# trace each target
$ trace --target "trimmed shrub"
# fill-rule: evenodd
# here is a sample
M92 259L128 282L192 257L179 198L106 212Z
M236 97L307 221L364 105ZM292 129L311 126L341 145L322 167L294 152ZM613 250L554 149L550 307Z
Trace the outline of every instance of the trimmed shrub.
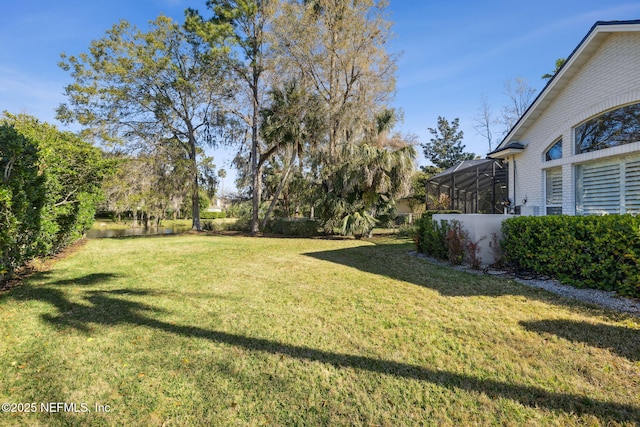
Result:
M5 113L0 118L0 281L10 278L15 270L33 258L53 254L75 240L79 239L92 224L97 204L101 199L101 186L103 177L111 171L111 163L104 159L101 151L70 132L61 132L54 126L39 122L35 117Z
M576 286L615 291L619 294L640 297L640 218L629 215L609 215L605 216L563 216L521 217L509 218L503 222L502 229L504 238L502 244L507 261L519 268L555 277L563 283Z
M420 219L416 220L415 224L417 228L415 239L416 246L418 251L440 259L448 259L449 248L447 242L447 235L450 229L450 226L447 221L442 221L438 225L432 218L433 214L445 214L460 213L460 211L438 211L430 210L423 213Z
M398 230L397 235L400 237L408 237L414 239L414 242L417 238L418 233L418 229L417 225L413 224L409 225L410 224L404 224L406 225L401 225Z
M229 228L230 224L226 224L221 222L217 222L210 220L206 220L202 222L202 230L207 231L214 231L216 232L225 230Z
M200 212L200 219L203 220L223 219L227 217L225 212L212 212L202 211L204 212Z
M293 219L277 218L268 221L265 231L276 234L295 237L311 237L319 234L320 221L309 219Z
M46 202L45 183L45 177L39 173L39 156L37 144L17 131L13 126L0 123L0 283L6 278L11 278L15 269L21 266L30 259L38 255L39 240L41 232L41 211Z

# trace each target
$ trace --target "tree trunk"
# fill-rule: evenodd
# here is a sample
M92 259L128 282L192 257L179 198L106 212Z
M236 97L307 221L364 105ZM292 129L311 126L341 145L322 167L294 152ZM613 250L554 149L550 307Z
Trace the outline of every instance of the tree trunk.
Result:
M253 81L253 85L252 89L253 93L252 130L251 168L252 180L252 210L251 233L255 235L259 232L259 210L261 198L261 168L259 162L259 151L258 118L259 110L258 99L259 95L258 91L259 75L259 71L254 67Z
M197 160L196 143L193 129L189 125L189 139L190 157L192 173L192 231L201 231L200 215L199 208L199 185L197 165Z
M197 174L193 179L192 200L192 231L201 231L199 207L198 181Z
M259 231L259 208L261 196L261 190L260 192L261 182L257 158L258 153L257 146L257 141L252 141L252 158L251 163L252 185L252 210L251 233L256 235Z
M296 151L294 150L291 158L290 163L285 172L278 186L275 194L266 213L262 223L262 228L264 229L268 220L268 219L272 212L278 200L280 194L293 167L295 161Z

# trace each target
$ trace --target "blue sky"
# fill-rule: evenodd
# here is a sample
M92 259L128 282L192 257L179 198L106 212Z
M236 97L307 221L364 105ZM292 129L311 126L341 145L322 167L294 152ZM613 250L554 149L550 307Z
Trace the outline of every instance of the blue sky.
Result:
M531 86L539 90L544 86L542 75L553 70L557 58L568 56L596 21L640 19L640 2L627 0L538 0L533 2L485 0L481 1L390 0L389 10L394 26L395 37L389 45L392 52L401 52L394 106L404 111L404 121L399 130L417 134L420 142L429 141L428 127L435 127L439 115L451 120L458 117L464 134L463 142L469 151L484 155L488 150L487 142L474 131L474 120L480 107L482 93L486 96L496 115L505 103L504 81L517 77L526 78ZM25 112L56 125L54 109L64 100L63 89L71 78L57 66L61 51L73 55L86 51L91 41L100 37L118 20L125 19L142 28L161 13L182 21L185 8L190 7L205 11L205 0L24 0L20 1L4 1L0 8L0 109L16 113ZM218 166L228 168L229 153L213 152ZM428 164L420 151L419 164Z

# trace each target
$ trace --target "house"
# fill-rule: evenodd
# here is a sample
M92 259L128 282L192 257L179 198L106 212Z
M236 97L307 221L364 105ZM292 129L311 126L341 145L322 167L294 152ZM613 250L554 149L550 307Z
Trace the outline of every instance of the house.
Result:
M230 199L226 197L219 197L215 196L208 206L205 211L208 212L223 212L231 203Z
M548 215L557 214L580 215L627 213L640 214L640 20L597 22L567 59L564 65L548 83L531 105L489 157L508 162L508 196L517 213L532 215Z

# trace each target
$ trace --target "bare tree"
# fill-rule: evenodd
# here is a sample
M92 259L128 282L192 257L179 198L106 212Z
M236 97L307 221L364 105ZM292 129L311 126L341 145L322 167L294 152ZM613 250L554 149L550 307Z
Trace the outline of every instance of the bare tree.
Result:
M517 77L504 82L504 92L508 99L507 104L502 107L501 114L499 121L504 125L504 134L507 134L525 112L534 98L536 93L536 89L530 86L527 79L522 77Z
M328 148L325 158L330 165L340 159L340 145L359 139L356 132L364 132L365 127L386 104L394 92L395 86L396 56L387 53L386 44L391 36L391 22L387 19L386 0L365 0L359 1L337 0L287 1L274 27L276 41L275 45L281 57L281 66L296 74L302 74L303 83L310 85L326 105L328 130Z
M487 96L483 93L481 96L481 103L477 114L474 118L474 128L477 134L485 139L488 144L489 152L493 151L493 138L492 127L496 124L496 120L493 116L493 112Z

